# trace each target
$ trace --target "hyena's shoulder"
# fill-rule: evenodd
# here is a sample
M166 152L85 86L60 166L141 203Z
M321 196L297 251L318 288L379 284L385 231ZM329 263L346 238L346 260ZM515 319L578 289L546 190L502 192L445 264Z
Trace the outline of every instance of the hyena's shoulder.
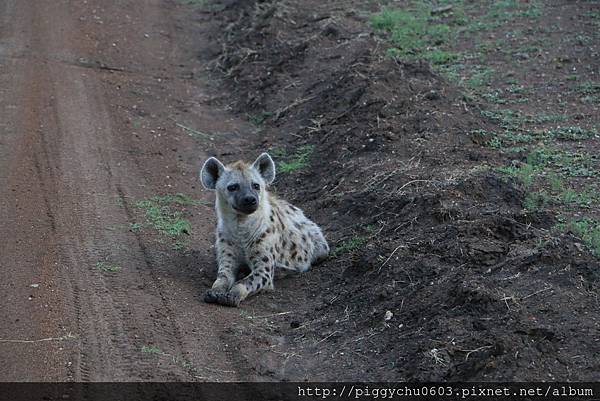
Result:
M303 222L308 219L305 215L302 210L289 202L276 196L276 195L269 193L269 200L271 207L272 213L274 218L280 217L282 221L290 223L299 223Z

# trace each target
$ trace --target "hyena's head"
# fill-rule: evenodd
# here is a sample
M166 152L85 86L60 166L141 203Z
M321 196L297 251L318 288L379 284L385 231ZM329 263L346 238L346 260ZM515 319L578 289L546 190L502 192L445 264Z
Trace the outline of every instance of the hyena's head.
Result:
M211 190L216 190L219 197L234 211L238 213L247 215L256 211L266 195L266 187L273 182L275 175L275 166L273 161L267 153L263 153L250 165L240 161L225 166L217 159L213 157L209 158L203 165L200 175L201 181L204 187Z

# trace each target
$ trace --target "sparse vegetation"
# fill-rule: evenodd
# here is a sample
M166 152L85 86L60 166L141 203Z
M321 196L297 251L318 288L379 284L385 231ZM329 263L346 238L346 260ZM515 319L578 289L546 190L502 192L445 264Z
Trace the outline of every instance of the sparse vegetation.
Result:
M277 171L283 173L287 173L302 169L308 165L310 157L314 150L314 145L305 145L296 150L292 155L288 155L285 150L275 150L271 152L277 163Z
M573 126L571 127L565 127L554 129L548 131L548 135L553 138L563 140L571 140L576 141L588 139L592 138L598 134L595 131L587 130L577 126Z
M600 257L600 223L594 219L586 218L575 220L570 222L567 226L573 233L581 238L593 251L596 256Z
M481 114L500 125L503 131L497 132L475 130L470 133L477 142L506 154L525 155L526 160L513 162L506 166L498 168L499 172L514 177L528 191L523 206L529 210L549 207L556 208L571 207L588 208L599 201L597 190L588 187L576 188L565 184L567 177L593 177L597 175L596 158L589 154L560 148L561 142L590 140L599 136L596 130L575 125L549 127L547 125L573 121L570 115L545 111L530 115L512 106L527 102L532 91L510 76L505 81L505 85L494 86L499 74L485 61L489 55L501 53L509 59L527 60L547 48L548 42L543 36L529 37L532 31L514 27L505 33L505 41L482 36L481 32L492 30L518 19L537 20L543 13L543 5L540 1L523 2L508 0L491 2L484 14L472 13L474 7L459 0L443 2L453 11L441 16L434 15L434 6L424 1L414 1L404 8L385 8L371 17L371 25L377 30L387 33L392 47L389 51L391 55L409 60L422 59L429 60L437 70L465 88L465 99L472 101L478 100L493 105L504 105L504 108L483 108ZM571 85L576 85L572 90L584 104L595 104L600 98L600 84L590 80L582 80L578 74L570 73L564 79ZM456 42L449 39L472 36L475 40L471 53L454 48ZM539 34L554 32L560 28L550 26L534 30ZM589 37L578 33L573 39L580 44L589 43ZM522 44L509 46L512 39L519 39ZM568 62L568 58L559 57L554 60L559 63ZM587 17L594 19L596 14L588 13Z
M141 352L147 354L162 354L162 350L156 346L144 346L141 348Z
M191 223L184 216L182 208L188 206L194 206L204 203L198 200L193 199L186 195L179 193L172 195L158 195L135 203L136 208L144 212L145 223L132 223L129 228L133 231L138 231L145 227L149 227L157 231L160 235L169 240L173 241L173 247L176 251L185 248L186 239L181 237L185 235L190 235L192 228Z
M118 272L121 270L121 266L115 264L108 261L99 261L95 264L96 268L104 272L112 272L110 273Z
M375 29L387 32L393 45L388 51L391 56L412 59L425 59L435 64L445 64L459 60L459 55L444 48L443 45L450 39L453 32L449 24L438 22L430 23L431 9L424 3L416 2L408 9L385 8L371 17L371 24Z
M342 170L323 172L311 165L304 166L321 185L303 185L296 175L281 175L281 187L311 189L300 195L311 211L330 222L332 254L325 271L316 269L317 278L311 283L326 292L313 303L327 328L298 319L295 352L310 359L301 344L313 339L331 350L318 366L332 367L338 359L329 357L342 347L340 335L358 337L355 327L378 328L373 316L388 316L382 323L391 333L382 332L374 343L406 355L405 349L396 348L399 336L419 351L408 362L378 354L376 363L416 379L465 378L465 364L470 378L483 376L477 366L492 366L485 375L515 374L499 366L515 366L507 354L498 355L492 351L499 336L503 345L522 350L522 339L512 340L517 329L541 342L549 340L545 332L537 336L539 323L523 318L524 307L547 323L560 316L528 307L560 303L569 298L585 303L589 297L582 293L596 282L595 262L574 237L550 232L556 213L568 216L566 220L597 217L597 160L592 143L597 119L590 104L579 101L583 96L598 96L592 86L578 87L597 74L584 63L591 61L587 49L570 50L573 27L586 4L575 7L534 1L471 2L454 0L426 1L412 0L381 9L369 20L381 40L352 42L343 12L314 29L302 24L308 17L289 1L285 15L262 24L267 7L234 12L228 22L237 28L225 41L232 49L241 49L231 63L244 59L246 47L256 52L253 62L239 68L229 82L253 102L246 110L274 110L304 96L308 99L301 113L287 113L260 126L271 144L289 147L308 141L319 144L310 160L321 158ZM521 369L520 375L555 373L554 355L535 354L536 369ZM292 151L274 152L279 165L292 162ZM384 265L386 269L370 269L368 280L358 280L366 267ZM466 331L474 334L454 348L454 340ZM254 95L264 90L268 96L257 108ZM378 226L372 236L360 230L369 223ZM375 139L369 148L360 147L366 138ZM581 251L576 263L569 264L575 251ZM331 285L343 280L345 292ZM593 338L586 336L587 349L593 348ZM297 44L310 37L308 49ZM289 66L294 78L280 71ZM373 359L357 350L368 364ZM430 349L434 359L422 358ZM362 339L372 335L361 328ZM551 329L564 335L558 324ZM572 373L562 366L562 375Z
M341 242L333 249L331 253L331 257L337 257L343 254L351 252L356 250L360 248L367 243L368 238L364 236L354 236L350 238Z

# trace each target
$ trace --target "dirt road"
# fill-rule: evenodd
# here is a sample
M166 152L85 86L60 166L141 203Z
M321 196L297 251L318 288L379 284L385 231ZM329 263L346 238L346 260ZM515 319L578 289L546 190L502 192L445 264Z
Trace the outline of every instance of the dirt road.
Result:
M196 58L201 25L193 22L185 5L159 1L81 2L44 0L36 1L2 1L0 41L0 221L0 289L3 299L0 314L0 381L234 380L247 378L246 368L235 358L235 344L226 344L220 336L239 312L203 304L197 294L204 290L210 266L213 216L210 206L198 206L193 209L194 242L201 251L188 254L165 251L139 231L127 229L136 219L135 201L158 194L184 192L199 198L206 196L196 183L196 170L209 149L181 128L187 125L227 133L220 139L235 147L244 126L221 109L206 105L210 95L203 83L204 66ZM104 271L103 260L119 265L118 272Z

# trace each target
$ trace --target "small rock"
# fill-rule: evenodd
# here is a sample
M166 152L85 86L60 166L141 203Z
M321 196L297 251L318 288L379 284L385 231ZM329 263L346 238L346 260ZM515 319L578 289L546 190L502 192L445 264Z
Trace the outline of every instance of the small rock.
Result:
M384 320L387 321L391 320L393 316L393 314L390 310L386 311L384 316Z
M39 284L35 283L34 284L30 284L30 287L34 288L38 288L39 286Z

